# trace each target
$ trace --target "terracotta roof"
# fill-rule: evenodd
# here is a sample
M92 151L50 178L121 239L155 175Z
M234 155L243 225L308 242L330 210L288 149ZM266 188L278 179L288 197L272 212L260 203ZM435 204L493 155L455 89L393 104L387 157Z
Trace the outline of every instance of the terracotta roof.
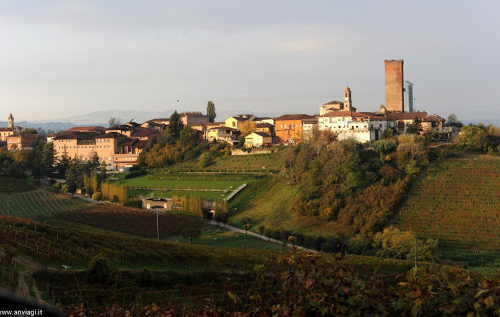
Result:
M343 102L335 100L333 101L331 101L324 104L325 105L341 104L343 104Z
M269 128L273 127L273 125L268 123L259 123L255 124L255 127L258 128L262 128L269 127Z
M99 139L104 138L122 138L126 137L125 135L115 132L107 132L107 133L95 136L96 140L98 137Z
M316 123L318 122L318 118L316 116L312 118L302 119L303 123Z
M238 121L244 121L251 120L256 117L252 116L254 115L248 114L244 114L240 115L236 115L229 118L233 118Z
M222 126L218 126L214 127L208 128L208 130L221 130L221 129L225 130L229 129L230 130L237 131L239 130L230 127Z
M55 140L68 139L79 139L77 140L86 139L94 139L98 134L95 132L90 132L70 131L64 131L56 134L55 139Z
M288 114L275 118L275 120L299 120L312 118L315 117L310 115L304 114Z
M421 120L426 117L427 117L427 112L390 112L385 115L387 119L394 120L412 120L416 118L420 119Z
M271 137L269 134L261 132L254 132L248 135L254 134L261 135L259 136L266 137Z
M14 128L10 128L6 127L8 128L4 127L0 127L0 131L14 131Z
M131 137L145 137L150 135L156 132L151 131L150 129L144 128L140 127L142 128L135 128L131 135Z
M323 115L322 117L344 117L348 116L355 117L364 117L368 116L362 113L351 111L339 110L341 111L337 111L329 112Z
M79 132L96 131L103 131L107 129L101 126L76 126L78 127L73 127L65 131L75 131Z
M435 114L428 116L423 119L422 121L426 121L430 122L435 121L443 121L444 123L445 119Z
M266 120L273 119L270 117L256 117L252 120L255 121Z

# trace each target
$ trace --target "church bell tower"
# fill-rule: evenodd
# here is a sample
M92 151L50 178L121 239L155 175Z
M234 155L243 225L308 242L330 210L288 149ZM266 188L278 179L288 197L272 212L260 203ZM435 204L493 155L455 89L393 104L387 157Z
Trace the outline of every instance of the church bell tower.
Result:
M352 111L352 107L351 92L350 88L347 86L344 90L344 110L348 111Z
M14 118L12 114L11 112L8 118L8 127L10 128L14 128Z

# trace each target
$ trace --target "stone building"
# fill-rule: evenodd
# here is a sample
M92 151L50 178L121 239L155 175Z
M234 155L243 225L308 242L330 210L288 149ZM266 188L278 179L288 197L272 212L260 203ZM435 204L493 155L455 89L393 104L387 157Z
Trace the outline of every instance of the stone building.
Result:
M404 101L403 72L403 68L404 60L385 60L385 84L386 100L385 107L388 112L404 112Z
M351 91L350 87L347 86L344 90L344 102L338 101L337 100L331 101L320 106L320 115L323 115L329 112L342 111L356 111L356 108L353 107L352 100Z

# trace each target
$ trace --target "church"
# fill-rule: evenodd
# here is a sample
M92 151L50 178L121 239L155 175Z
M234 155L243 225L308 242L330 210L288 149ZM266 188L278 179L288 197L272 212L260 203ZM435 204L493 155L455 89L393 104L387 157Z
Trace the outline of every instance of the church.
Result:
M320 114L321 116L326 114L330 112L341 111L356 111L356 108L352 107L351 91L350 87L347 86L344 90L344 102L334 100L324 104L320 107Z

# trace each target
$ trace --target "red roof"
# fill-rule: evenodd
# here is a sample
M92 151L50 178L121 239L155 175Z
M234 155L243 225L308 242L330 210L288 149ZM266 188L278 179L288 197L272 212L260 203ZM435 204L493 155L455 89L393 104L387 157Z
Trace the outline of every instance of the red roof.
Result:
M298 120L314 118L315 117L310 115L304 114L287 114L279 117L275 118L276 122L278 120Z
M97 131L104 131L107 129L101 126L81 126L79 127L73 127L65 131L74 132L80 132Z
M412 120L416 118L420 120L425 119L423 118L427 117L427 112L389 112L387 113L386 114L386 118L392 120Z

